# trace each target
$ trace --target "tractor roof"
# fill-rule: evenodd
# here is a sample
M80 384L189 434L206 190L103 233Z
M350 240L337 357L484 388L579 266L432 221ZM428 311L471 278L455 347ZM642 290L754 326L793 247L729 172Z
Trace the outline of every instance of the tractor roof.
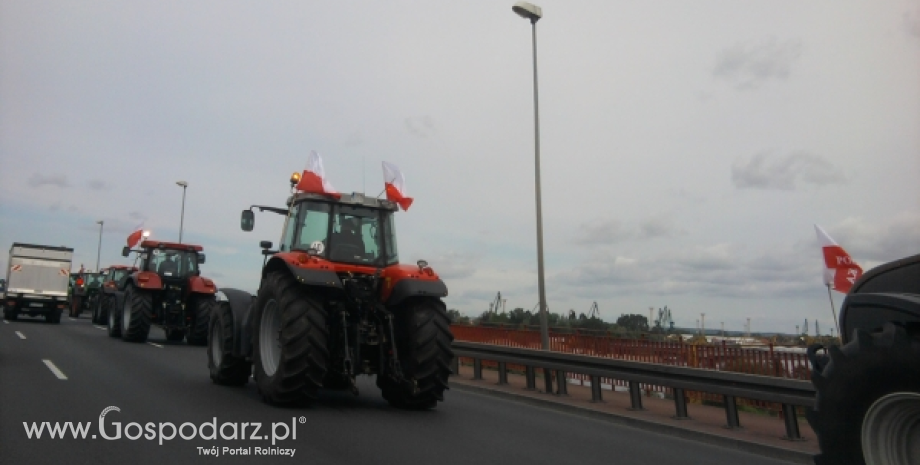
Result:
M137 267L133 266L123 265L112 265L107 268L108 270L118 269L137 270Z
M198 252L203 251L203 247L198 245L186 244L170 242L149 240L146 240L140 243L140 248L159 248L179 250L196 251Z
M341 194L340 198L336 199L326 195L310 193L298 192L288 200L288 204L302 200L319 200L323 202L360 206L395 211L398 209L397 204L391 201L374 197L369 197L362 193Z

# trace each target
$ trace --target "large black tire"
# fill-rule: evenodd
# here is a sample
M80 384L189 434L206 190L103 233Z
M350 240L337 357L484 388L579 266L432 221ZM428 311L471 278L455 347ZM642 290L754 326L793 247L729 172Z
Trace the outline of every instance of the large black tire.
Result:
M91 307L92 315L91 322L94 324L101 324L105 321L102 312L102 301L106 299L106 295L101 293L95 296L92 303Z
M18 313L14 310L12 311L4 311L4 318L9 321L16 321L18 318Z
M869 454L886 456L880 463L894 465L920 463L920 349L920 340L910 338L903 328L887 322L881 332L870 334L859 329L853 340L841 348L829 347L830 361L822 372L813 371L812 380L817 390L816 408L808 412L807 419L816 433L822 453L814 458L816 465L863 465L867 463L862 441L868 438ZM864 432L864 420L870 410L876 412L881 404L877 400L894 393L902 393L916 400L901 405L897 422L885 425L886 430L897 424L894 434L882 433L882 440L870 439L878 435L877 423L869 422ZM903 462L889 457L890 452L903 453Z
M204 346L208 344L209 319L217 306L217 302L214 296L198 296L194 301L194 311L186 335L187 343L191 345Z
M253 355L255 366L254 374L256 383L264 401L271 404L304 404L314 399L326 373L329 355L327 345L328 331L325 324L326 313L320 300L315 297L309 287L301 285L287 271L270 273L263 281L254 307Z
M152 316L152 295L148 292L139 290L132 286L128 286L125 292L123 309L121 317L121 336L124 341L135 342L145 342L149 334Z
M117 311L117 307L118 300L117 295L112 295L107 297L103 303L103 305L107 314L106 320L107 324L107 330L109 337L117 338L121 336L121 319L120 321L121 312Z
M252 372L252 363L244 358L233 356L233 347L235 338L240 336L234 332L232 311L229 302L219 302L209 319L208 346L208 364L211 378L214 383L222 385L238 386L246 384Z
M416 392L403 385L395 383L385 375L377 375L377 384L381 389L383 397L393 406L406 409L421 410L434 408L438 401L443 401L443 393L448 387L448 378L451 373L450 364L453 357L451 346L453 336L450 330L450 322L445 305L440 299L430 298L410 298L395 311L395 334L400 364L404 377L414 382L417 388Z

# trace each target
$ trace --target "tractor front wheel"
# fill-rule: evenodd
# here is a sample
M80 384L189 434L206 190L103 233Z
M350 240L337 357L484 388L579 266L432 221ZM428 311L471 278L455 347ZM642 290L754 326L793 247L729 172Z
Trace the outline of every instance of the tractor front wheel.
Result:
M131 342L145 342L148 336L152 317L152 295L148 292L137 290L134 286L129 286L126 290L123 309L121 317L121 335L123 340Z
M398 383L385 373L377 375L377 384L381 389L383 397L392 405L398 408L421 410L434 408L438 401L443 401L443 393L448 387L448 377L451 373L450 364L453 357L451 346L453 336L450 330L450 322L445 305L440 299L424 298L410 298L395 311L395 335L400 366L404 377L412 384L413 388Z
M255 367L255 380L264 401L273 404L291 404L304 403L315 399L317 390L321 387L326 372L329 355L327 347L328 332L325 325L326 313L321 302L310 288L299 284L288 272L274 272L267 276L260 287L253 320L255 324L253 347Z
M236 335L234 331L232 311L229 302L219 302L209 320L208 362L211 380L216 384L238 386L248 383L252 370L252 363L244 358L234 356L233 351L234 342Z
M904 465L920 463L920 341L910 339L904 328L886 322L881 332L871 334L859 329L853 340L841 348L833 347L829 349L830 361L823 370L813 372L812 380L817 390L816 408L808 412L808 420L817 435L822 454L815 457L816 465L851 465L875 464Z
M120 312L117 311L117 295L107 296L103 303L104 310L107 315L106 319L107 323L107 330L109 337L117 338L121 336L121 331Z

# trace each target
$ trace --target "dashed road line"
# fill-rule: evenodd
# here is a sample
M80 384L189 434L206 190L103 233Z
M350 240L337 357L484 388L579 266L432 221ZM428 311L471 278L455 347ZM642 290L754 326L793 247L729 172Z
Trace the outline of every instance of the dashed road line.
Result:
M107 327L99 326L94 325L95 328L101 330L107 330Z
M71 321L76 321L76 319L69 317L67 318Z
M9 321L5 319L3 321L4 324L9 324Z
M147 342L147 344L151 345L158 348L163 348L163 346L152 342Z
M43 362L56 377L61 380L66 380L69 378L57 367L56 367L52 361L47 359L43 359Z
M24 340L27 339L25 335L19 331L15 331L15 332L19 337L19 338Z

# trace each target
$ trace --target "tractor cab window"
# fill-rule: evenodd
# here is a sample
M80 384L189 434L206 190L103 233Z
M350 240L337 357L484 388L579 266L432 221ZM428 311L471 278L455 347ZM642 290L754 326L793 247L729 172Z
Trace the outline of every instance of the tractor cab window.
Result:
M84 287L98 287L102 284L103 278L102 274L92 273L88 273L83 275L84 279Z
M330 210L330 205L325 203L311 203L305 202L296 206L289 223L298 226L299 230L290 250L308 251L316 242L323 245L317 249L317 255L322 257L326 256L325 246L326 248Z
M125 269L111 269L107 278L109 281L113 281L119 283L123 279L129 274L129 270Z
M155 248L148 251L145 266L146 270L155 272L161 276L168 278L184 278L195 274L197 270L197 253L188 251Z

